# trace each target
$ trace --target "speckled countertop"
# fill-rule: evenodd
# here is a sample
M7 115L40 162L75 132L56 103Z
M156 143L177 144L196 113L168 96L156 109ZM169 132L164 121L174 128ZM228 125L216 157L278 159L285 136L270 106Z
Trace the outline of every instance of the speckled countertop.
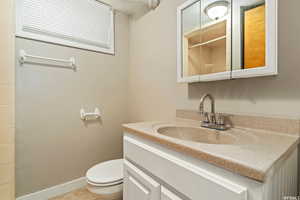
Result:
M183 121L178 121L173 123L151 122L128 124L123 125L125 132L139 136L163 145L171 149L205 161L228 170L261 182L264 182L268 172L274 165L288 156L296 148L299 141L299 136L263 130L236 127L225 132L237 138L235 144L209 144L183 140L166 136L158 133L157 130L162 127L170 127L174 126L185 127L194 127L204 129L199 127L199 122L185 120Z

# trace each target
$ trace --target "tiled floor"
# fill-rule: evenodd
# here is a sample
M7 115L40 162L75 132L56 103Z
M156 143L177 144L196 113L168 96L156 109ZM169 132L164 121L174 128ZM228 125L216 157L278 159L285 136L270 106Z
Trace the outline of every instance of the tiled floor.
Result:
M93 194L89 192L86 188L81 188L83 189L79 189L66 194L64 194L64 195L49 199L50 200L101 200L98 195Z

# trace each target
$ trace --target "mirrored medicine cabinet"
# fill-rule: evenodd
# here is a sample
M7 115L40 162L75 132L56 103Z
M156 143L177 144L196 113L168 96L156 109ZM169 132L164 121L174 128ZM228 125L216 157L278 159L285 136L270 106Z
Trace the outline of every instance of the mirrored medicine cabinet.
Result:
M177 68L178 82L186 82L184 83L211 81L262 76L276 75L278 73L277 64L277 0L188 0L178 8L177 15L178 39L177 37L178 55Z

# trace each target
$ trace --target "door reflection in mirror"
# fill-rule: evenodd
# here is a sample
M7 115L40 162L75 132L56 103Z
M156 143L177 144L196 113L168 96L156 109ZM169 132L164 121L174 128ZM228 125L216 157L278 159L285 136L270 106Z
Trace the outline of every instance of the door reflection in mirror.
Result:
M233 60L232 65L233 70L248 69L262 67L266 67L266 14L265 1L257 0L244 0L240 1L234 1L233 6L233 25L232 40L233 44L232 55Z

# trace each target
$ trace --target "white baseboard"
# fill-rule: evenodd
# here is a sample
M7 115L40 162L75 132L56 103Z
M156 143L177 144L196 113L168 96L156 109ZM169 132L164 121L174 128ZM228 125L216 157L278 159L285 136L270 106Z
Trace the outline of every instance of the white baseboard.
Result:
M51 187L34 193L26 195L16 198L16 200L47 200L50 198L52 198L69 192L83 187L86 185L86 178L84 177L77 179L69 182Z

